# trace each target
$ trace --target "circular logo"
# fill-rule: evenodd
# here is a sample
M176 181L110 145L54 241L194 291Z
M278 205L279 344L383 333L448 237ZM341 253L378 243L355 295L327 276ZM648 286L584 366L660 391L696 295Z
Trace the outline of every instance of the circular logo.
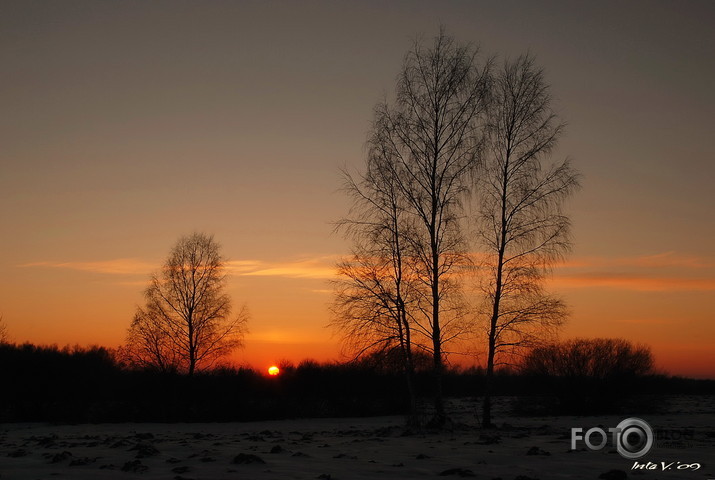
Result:
M620 422L617 427L617 439L616 444L618 453L625 458L632 459L640 458L648 453L652 447L654 438L653 431L649 424L643 420L638 418L629 418Z

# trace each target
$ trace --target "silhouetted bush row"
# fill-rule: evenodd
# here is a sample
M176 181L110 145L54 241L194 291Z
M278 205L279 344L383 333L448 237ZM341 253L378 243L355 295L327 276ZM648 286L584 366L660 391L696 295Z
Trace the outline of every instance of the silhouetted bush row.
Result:
M280 376L272 378L244 368L222 368L189 376L183 374L130 370L117 363L110 351L102 347L64 348L1 344L0 349L0 422L30 421L69 422L175 422L242 421L304 417L366 416L407 413L403 376L372 358L364 362L348 364L304 362L296 366L284 365ZM530 396L522 405L539 406L539 413L594 413L611 410L630 394L683 393L715 393L715 382L652 375L629 378L627 383L608 378L562 377L538 373L524 374L503 370L497 374L493 388L499 395ZM444 375L444 391L449 396L478 397L484 386L484 373L482 369L453 370ZM430 397L433 383L430 372L423 368L416 375L417 390L422 397ZM593 392L608 392L608 397ZM604 398L617 400L603 403Z
M0 349L0 383L3 387L0 397L0 421L102 422L245 421L252 420L326 416L361 416L402 413L405 407L401 377L395 373L377 373L373 370L356 365L304 363L296 367L285 368L279 377L270 378L245 368L224 368L192 375L125 369L113 359L112 353L103 347L79 348L64 348L1 344Z

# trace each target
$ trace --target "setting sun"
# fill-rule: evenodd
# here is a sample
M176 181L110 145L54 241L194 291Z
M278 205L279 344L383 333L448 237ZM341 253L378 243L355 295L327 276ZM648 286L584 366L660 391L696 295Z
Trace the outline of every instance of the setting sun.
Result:
M276 366L272 366L268 368L268 374L271 376L275 376L279 375L280 371L280 369Z

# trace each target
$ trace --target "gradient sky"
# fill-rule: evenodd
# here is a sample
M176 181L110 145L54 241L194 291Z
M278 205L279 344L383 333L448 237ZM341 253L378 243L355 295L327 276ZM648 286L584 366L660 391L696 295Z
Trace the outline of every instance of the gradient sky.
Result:
M340 191L340 167L359 168L365 156L364 143L375 103L391 91L403 57L418 33L434 36L440 23L461 41L478 43L485 54L516 55L530 50L544 68L560 113L568 124L558 156L570 156L583 175L583 188L569 204L574 226L574 250L567 264L555 271L552 287L571 305L572 316L561 336L622 337L651 345L660 368L672 373L715 377L715 137L712 124L715 117L715 4L707 1L589 2L179 2L64 2L0 1L0 308L13 340L20 342L119 346L152 270L157 269L178 237L196 230L213 233L231 262L230 292L236 305L246 303L251 311L250 334L236 360L262 368L282 359L337 358L339 345L326 326L333 262L350 248L329 223L344 215L349 204Z

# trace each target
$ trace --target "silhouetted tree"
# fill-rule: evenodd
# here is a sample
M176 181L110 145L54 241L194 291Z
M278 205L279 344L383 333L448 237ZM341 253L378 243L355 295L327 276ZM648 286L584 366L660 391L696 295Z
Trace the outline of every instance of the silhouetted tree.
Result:
M377 352L399 349L401 361L400 370L404 371L410 406L409 425L418 423L414 382L412 320L416 285L413 256L410 247L409 235L410 225L406 220L405 205L389 163L391 159L381 143L372 138L365 172L357 183L350 174L345 173L345 189L354 201L350 216L337 223L353 241L353 256L338 263L339 279L334 282L335 292L331 325L342 334L344 346L354 358Z
M231 300L224 292L226 280L225 261L220 253L220 245L210 236L199 232L180 238L173 248L160 273L153 275L145 292L146 305L138 308L127 335L127 345L124 352L125 356L131 364L163 370L179 370L192 375L197 369L213 365L215 361L241 346L248 315L244 306L236 317L231 317Z
M441 29L429 47L418 40L406 56L397 81L395 102L389 105L386 101L377 105L371 135L371 143L379 146L384 153L386 172L393 180L402 200L405 215L411 226L409 240L418 279L423 285L424 294L418 304L420 311L419 324L429 333L435 373L435 424L442 424L446 420L442 395L443 345L450 335L446 316L449 296L456 293L455 268L464 258L464 244L458 221L462 199L467 190L469 177L478 166L483 138L483 116L486 106L490 62L480 65L477 59L477 50L470 45L459 45Z
M491 425L491 380L501 352L519 347L529 346L552 327L560 325L567 314L563 302L545 293L542 283L551 265L570 249L569 220L562 212L562 204L578 187L577 175L568 161L552 163L549 158L563 129L551 107L551 98L542 71L535 66L533 58L526 55L504 63L494 77L489 114L489 140L484 169L478 178L479 215L478 220L479 237L485 250L483 259L485 307L487 322L487 363L482 422L486 426Z

